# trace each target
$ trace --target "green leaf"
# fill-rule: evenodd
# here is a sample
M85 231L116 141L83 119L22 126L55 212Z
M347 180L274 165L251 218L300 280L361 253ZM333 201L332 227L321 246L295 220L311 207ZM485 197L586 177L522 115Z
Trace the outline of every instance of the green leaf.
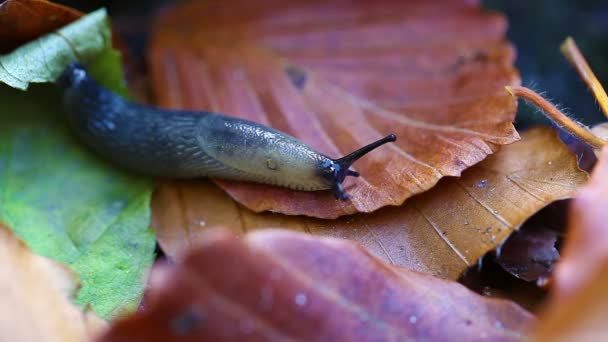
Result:
M91 73L97 76L99 82L123 95L127 94L126 85L123 79L119 56L117 52L112 49L110 24L105 9L101 9L87 15L76 21L54 32L41 37L16 49L9 54L0 56L0 82L21 90L26 90L31 83L41 83L54 82L69 63L76 60L89 66ZM106 73L100 73L99 63L105 66Z
M144 287L145 277L154 259L154 235L149 229L149 204L152 185L149 180L133 176L119 170L94 156L72 137L63 119L59 92L48 85L33 87L26 93L0 85L0 220L6 222L37 253L71 265L81 278L83 285L78 297L79 304L91 303L96 312L103 317L110 317L119 311L136 308Z
M120 170L93 155L71 134L63 114L61 94L51 84L30 86L26 93L0 84L0 220L5 222L37 253L68 264L79 274L83 285L76 301L84 306L90 304L101 317L110 318L136 308L140 301L145 285L145 279L154 259L155 237L149 228L150 214L149 204L153 183L148 179L135 176ZM87 64L94 75L112 89L125 91L119 56L109 45L109 25L105 12L101 10L93 13L60 30L61 34L51 34L29 43L7 55L1 56L0 81L23 90L32 82L48 82L55 79L56 75L76 53L87 60Z

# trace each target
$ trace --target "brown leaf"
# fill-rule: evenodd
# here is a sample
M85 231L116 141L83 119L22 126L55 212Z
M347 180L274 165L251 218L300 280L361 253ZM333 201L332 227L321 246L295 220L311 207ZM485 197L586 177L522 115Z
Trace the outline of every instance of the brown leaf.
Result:
M317 238L282 230L265 230L250 233L240 240L225 231L209 232L205 241L191 252L175 267L166 267L152 278L147 309L126 320L117 322L102 341L193 341L197 340L306 341L396 341L413 339L438 340L519 340L524 333L524 328L533 321L533 317L515 304L506 301L486 299L471 292L461 285L403 269L388 267L354 244L335 239Z
M570 207L568 230L561 260L557 265L553 281L553 290L552 297L544 312L535 338L540 341L602 341L608 339L608 296L605 291L608 286L608 225L606 225L608 216L608 148L604 147L588 184L582 188Z
M0 54L6 53L27 42L45 34L52 32L61 27L81 17L82 13L74 9L43 0L7 0L0 3Z
M478 265L470 267L459 277L457 281L473 291L486 297L507 299L534 313L538 311L542 303L544 303L547 297L547 289L539 287L535 284L520 279L505 271L503 267L497 264L495 259L486 256L481 259Z
M519 77L513 66L514 51L504 39L506 23L502 16L485 11L465 0L423 1L288 1L268 0L255 2L232 0L219 3L195 1L181 5L161 17L154 32L149 53L152 81L158 104L165 107L212 110L267 124L302 140L317 150L333 157L341 156L388 133L396 133L398 142L378 149L354 165L363 177L348 180L345 185L352 198L350 202L336 201L330 192L299 192L259 184L225 181L215 181L241 204L256 212L267 210L286 214L331 218L358 212L370 212L387 205L401 205L407 198L432 188L443 176L457 176L466 168L479 162L502 145L519 139L512 123L517 103L503 91L506 84L519 84ZM202 183L188 183L195 188Z
M218 225L235 228L239 232L268 227L280 227L317 235L339 237L356 241L365 247L373 254L390 263L445 278L456 279L465 268L476 263L479 257L494 249L531 215L553 201L571 196L578 185L586 181L587 175L577 167L575 158L550 128L538 128L526 132L522 141L505 147L478 165L464 172L462 177L442 180L435 188L408 201L401 207L386 208L372 214L345 217L332 221L268 213L256 214L237 204L208 181L190 182L161 182L153 198L153 222L160 245L170 257L174 257L184 250L194 241L205 237L206 228Z
M513 276L529 282L535 281L535 286L546 288L560 256L558 248L561 242L560 237L564 234L566 227L567 210L570 200L563 200L552 203L533 215L499 247L489 260L493 260ZM572 152L573 148L572 141L565 142ZM580 168L581 161L580 154L576 154ZM593 154L589 149L588 153Z
M608 210L608 148L604 148L601 153L599 161L595 167L590 180L586 187L582 188L570 207L570 213L568 221L568 233L562 254L562 260L557 264L554 280L555 296L562 298L568 297L579 292L581 286L589 281L608 260L608 224Z
M2 291L2 304L0 308L0 341L85 341L99 334L107 325L91 312L83 312L72 304L70 299L75 293L79 285L76 275L66 266L42 257L35 254L6 227L0 223L0 285Z
M604 262L593 268L595 272L580 285L575 293L571 293L569 297L564 297L556 292L554 297L541 315L537 326L534 340L551 342L564 341L608 341L608 297L605 292L608 287L608 263ZM596 261L588 261L593 264ZM561 291L558 287L555 291Z
M543 286L551 274L553 268L559 257L559 253L555 246L557 241L558 233L550 229L540 226L536 226L535 229L527 229L514 232L505 242L501 247L499 255L496 258L497 263L501 265L506 271L519 278L528 281L537 281L538 286Z

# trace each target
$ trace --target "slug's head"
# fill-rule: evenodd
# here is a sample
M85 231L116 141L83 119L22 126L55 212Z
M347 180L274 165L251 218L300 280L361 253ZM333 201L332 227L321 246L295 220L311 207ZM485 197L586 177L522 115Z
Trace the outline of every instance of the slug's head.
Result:
M349 169L352 164L366 154L380 146L389 142L393 142L397 139L393 133L383 138L361 148L339 159L328 159L323 162L322 167L322 176L331 184L335 197L346 201L349 198L342 183L347 176L359 177L359 173L353 170Z
M71 62L64 70L56 81L56 83L62 90L66 90L77 87L82 82L88 77L86 69L80 64L76 62Z

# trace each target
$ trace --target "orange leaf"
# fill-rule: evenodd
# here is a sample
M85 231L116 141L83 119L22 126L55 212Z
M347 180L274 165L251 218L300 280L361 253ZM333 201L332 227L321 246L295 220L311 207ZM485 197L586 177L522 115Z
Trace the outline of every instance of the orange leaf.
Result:
M582 188L576 198L571 202L566 240L562 255L562 260L558 262L552 283L553 291L550 301L542 314L542 319L537 330L537 341L602 341L608 339L608 297L605 292L608 285L608 228L607 222L608 216L608 148L604 147L588 184Z
M388 267L353 244L335 239L309 237L303 234L278 230L267 230L250 233L240 240L225 231L210 231L205 242L193 250L175 267L166 267L152 276L151 287L147 294L147 309L127 319L116 323L102 341L192 341L199 340L322 341L337 340L341 341L455 340L469 341L483 339L508 341L521 339L527 325L534 321L530 314L513 303L501 300L483 298L460 285L403 269Z
M562 258L557 266L554 279L555 295L561 298L568 297L579 292L581 286L589 281L603 264L608 263L608 227L606 223L608 219L608 170L608 148L604 148L598 163L595 167L590 181L579 193L571 205L568 223L568 236L562 254Z
M536 328L535 341L608 341L608 297L605 292L608 287L608 265L605 261L593 268L595 272L581 283L576 292L565 298L558 288L540 316L539 324ZM597 261L589 260L586 266ZM584 267L582 272L587 272Z
M83 312L72 303L71 299L80 285L75 274L67 266L34 254L23 242L18 239L10 229L0 223L0 257L2 261L0 265L0 287L2 291L2 304L0 308L0 341L86 341L106 329L106 323L97 317L91 311Z
M390 263L445 278L456 279L465 268L476 263L481 256L498 246L531 215L553 201L570 197L578 186L587 180L587 175L577 167L576 158L550 128L538 128L525 133L522 141L505 147L478 165L464 172L462 177L442 180L435 188L408 201L401 207L386 208L372 214L344 217L333 221L268 213L256 214L237 204L209 182L161 182L154 195L152 204L153 222L161 248L171 257L175 257L195 241L206 238L206 228L218 225L232 227L240 232L269 227L279 227L319 235L346 238L360 243L372 253Z
M71 8L56 4L43 0L6 0L0 4L0 48L0 54L8 52L25 43L38 37L51 32L81 17L82 13Z
M215 181L240 203L257 212L269 210L286 214L331 218L358 212L370 212L388 205L401 205L407 198L430 189L444 176L457 176L466 168L479 162L502 145L518 140L518 136L512 124L517 103L504 92L504 85L519 85L519 77L513 66L514 51L504 40L506 24L502 16L489 13L465 0L425 1L287 1L269 0L252 2L233 0L220 3L195 1L184 4L164 14L156 25L149 53L152 83L158 104L165 107L217 111L266 124L299 138L317 150L332 157L341 156L388 133L396 133L398 142L378 149L354 165L363 177L349 180L345 185L352 198L350 202L336 201L330 192L299 192L264 185L226 181Z

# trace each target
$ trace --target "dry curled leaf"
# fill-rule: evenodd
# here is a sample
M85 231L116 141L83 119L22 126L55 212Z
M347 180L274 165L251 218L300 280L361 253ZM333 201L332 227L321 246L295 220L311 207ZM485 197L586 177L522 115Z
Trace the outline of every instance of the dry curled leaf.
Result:
M372 257L356 245L336 239L310 237L304 234L278 230L266 230L250 233L240 240L226 231L212 231L201 245L194 249L174 267L166 267L153 276L148 296L147 309L123 321L117 322L102 341L192 341L206 339L216 341L230 340L289 341L360 341L447 340L486 340L509 341L521 339L528 324L534 322L532 315L511 302L481 297L458 284L403 269L393 268Z
M266 124L299 138L317 150L331 157L341 156L388 133L396 133L397 143L378 149L355 164L362 177L349 179L344 185L353 198L350 202L336 201L330 191L302 192L251 183L220 181L215 182L240 203L257 212L269 210L286 214L331 218L358 212L370 212L385 206L402 204L407 198L430 189L444 176L457 176L465 169L479 162L502 145L518 140L518 136L512 124L517 103L504 92L504 84L519 84L519 77L513 66L514 51L504 38L507 23L502 16L485 11L472 1L456 0L432 1L289 1L267 0L254 2L234 0L218 2L191 1L164 13L155 26L149 53L152 83L158 105L166 107L217 111ZM203 183L185 182L175 186L198 187Z
M538 128L526 132L520 142L504 147L496 154L463 173L462 177L442 180L434 189L409 200L402 206L383 209L371 214L345 217L333 221L268 213L256 214L237 204L220 190L207 181L199 181L197 186L179 182L160 182L152 202L153 222L160 245L170 257L176 256L194 241L205 238L206 228L218 225L232 227L241 232L268 227L278 227L320 235L338 237L354 240L365 247L372 253L390 263L445 278L455 279L467 267L476 263L479 257L498 246L531 215L553 201L570 197L587 178L587 174L576 167L576 158L550 128Z
M74 9L43 0L7 0L0 3L0 54L6 53L19 46L42 35L52 32L61 27L81 17L82 13Z
M2 291L2 304L0 308L0 341L48 341L67 342L72 341L79 342L87 340L97 335L105 328L106 324L98 318L91 312L83 312L72 304L71 300L79 286L76 275L67 266L42 257L35 254L4 225L0 224L0 287Z

